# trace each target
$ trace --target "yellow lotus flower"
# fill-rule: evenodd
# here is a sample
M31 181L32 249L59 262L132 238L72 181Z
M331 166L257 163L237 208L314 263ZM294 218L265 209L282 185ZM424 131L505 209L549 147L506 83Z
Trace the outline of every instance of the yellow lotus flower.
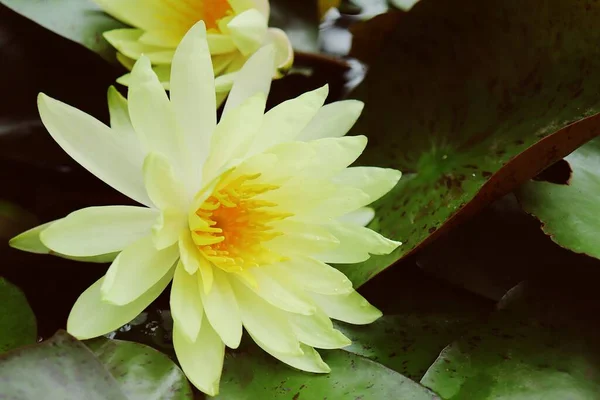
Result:
M118 252L107 273L78 298L69 316L67 330L77 338L86 339L109 333L132 320L172 282L170 305L174 321L173 342L181 367L194 385L211 396L218 392L225 347L238 348L243 326L260 347L283 362L305 371L325 373L330 370L313 348L331 349L345 347L351 342L332 326L331 318L355 324L368 324L382 315L352 288L351 282L340 272L325 263L359 263L373 254L387 254L400 245L364 227L374 215L365 206L387 193L401 177L397 170L368 167L347 167L363 152L368 140L363 136L344 137L359 115L364 105L352 99L323 106L328 93L326 86L285 102L264 113L266 97L270 87L274 50L268 46L257 51L238 73L219 124L216 120L214 79L205 27L201 21L184 37L173 57L169 100L147 57L141 57L133 68L127 101L112 87L108 93L111 127L76 109L40 93L38 104L42 121L56 142L73 158L106 183L145 206L109 206L84 208L12 239L11 246L31 250L36 239L53 252L70 257L96 257Z
M104 33L104 37L118 50L117 59L130 70L143 53L154 66L154 70L163 84L168 90L171 64L175 50L186 32L198 21L204 21L207 28L207 39L212 59L214 72L217 77L215 84L218 105L224 100L231 87L235 74L252 54L265 45L272 44L276 47L276 66L273 71L274 78L281 78L293 64L293 51L287 36L281 29L267 27L270 9L268 0L95 0L108 14L136 28L112 30ZM117 81L128 86L131 76L128 74Z

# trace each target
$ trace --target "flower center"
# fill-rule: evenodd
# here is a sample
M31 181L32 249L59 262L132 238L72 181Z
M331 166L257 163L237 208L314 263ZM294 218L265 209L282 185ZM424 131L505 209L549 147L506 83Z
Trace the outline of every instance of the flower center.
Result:
M230 272L241 271L245 268L273 263L282 260L282 257L266 249L262 244L282 234L272 227L270 223L292 215L268 210L277 204L254 198L259 195L279 188L275 185L263 184L254 182L261 174L242 176L216 188L212 195L206 199L196 211L196 215L206 223L192 231L192 237L198 248L206 258L219 267Z
M200 20L204 20L207 30L215 30L220 31L218 25L219 21L223 18L233 14L232 8L227 0L201 0L193 2L195 14L193 21L194 23Z

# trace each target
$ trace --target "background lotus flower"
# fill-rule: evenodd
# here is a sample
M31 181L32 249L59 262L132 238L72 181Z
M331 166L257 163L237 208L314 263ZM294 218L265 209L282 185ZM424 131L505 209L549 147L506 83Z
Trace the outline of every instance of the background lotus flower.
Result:
M131 69L135 61L143 54L150 60L158 77L165 87L169 89L170 66L176 48L187 31L198 21L204 21L207 28L207 38L216 78L217 105L222 102L231 88L235 74L252 54L265 45L274 44L276 51L276 66L272 75L278 79L291 67L293 60L293 51L287 36L282 30L275 28L268 28L269 8L269 0L199 0L191 1L175 0L95 0L106 12L135 28L131 29L118 29L105 32L104 36L118 51L117 58L126 68ZM126 85L130 83L129 73L117 81Z
M151 68L150 60L143 55L133 68L127 101L113 87L108 92L111 128L80 111L40 93L38 104L40 115L50 134L68 154L106 183L147 207L119 206L91 207L72 212L67 217L14 238L12 246L31 250L31 235L38 235L42 243L54 252L71 257L92 257L119 252L105 275L80 296L69 315L67 330L81 340L109 333L134 318L173 281L170 304L174 320L173 341L181 367L196 387L211 395L217 394L225 347L238 348L244 327L259 346L283 362L306 371L321 373L330 371L314 348L342 348L351 342L332 326L330 318L365 325L382 315L352 288L350 280L325 262L352 263L366 260L370 254L388 254L400 244L363 227L374 215L365 206L387 193L400 179L400 171L371 167L346 168L364 151L367 141L364 136L343 137L361 113L362 103L351 100L323 106L328 92L326 86L283 103L263 114L272 71L264 66L274 65L274 49L268 45L252 56L237 76L220 122L216 122L214 79L204 23L200 22L184 37L173 58L170 100Z

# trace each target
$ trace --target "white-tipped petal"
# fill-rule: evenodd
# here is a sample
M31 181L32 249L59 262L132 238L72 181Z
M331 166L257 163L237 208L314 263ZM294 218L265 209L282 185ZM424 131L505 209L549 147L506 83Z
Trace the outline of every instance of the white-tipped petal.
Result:
M166 287L170 281L173 275L173 270L169 270L163 277L144 293L135 300L123 306L119 306L108 303L102 300L101 288L104 282L104 277L100 279L81 294L75 303L69 315L67 323L67 331L72 335L81 340L88 339L103 335L117 329L133 320L137 316L153 301L157 298Z
M296 140L307 141L331 137L342 137L351 129L359 117L364 107L364 103L357 100L344 100L325 105L319 111L298 136Z
M99 121L85 113L68 105L40 93L38 97L38 107L42 121L52 137L69 156L97 177L127 196L147 206L153 206L144 188L141 170L136 157L130 157L130 147L128 141Z
M286 313L278 308L268 303L259 296L254 293L234 277L231 281L239 306L243 324L245 328L252 336L255 340L268 345L270 349L279 353L298 355L302 352L300 348L299 343L287 319Z
M170 89L170 97L178 122L182 129L185 146L192 153L191 160L191 174L189 181L194 193L198 190L202 175L202 166L209 152L211 138L216 125L216 103L214 77L211 56L206 39L206 30L204 22L200 21L192 27L182 40L176 51L171 70Z
M343 170L331 179L336 184L349 186L357 188L369 195L369 202L374 202L386 194L395 187L402 175L400 171L394 169L371 167L352 167Z
M386 238L373 230L357 225L338 222L322 225L340 241L338 247L323 252L314 256L319 260L330 263L355 263L367 260L371 254L381 255L390 253L396 249L402 243Z
M269 93L275 64L275 51L274 46L270 45L261 48L249 58L240 71L235 76L233 86L227 100L223 113L225 115L243 103L249 98L258 93L262 93L267 97Z
M299 341L309 346L324 349L336 349L346 347L353 342L339 331L333 328L333 324L327 315L320 310L313 315L307 316L308 315L289 314L289 320L296 335Z
M255 9L250 9L235 16L227 25L229 29L230 36L239 51L244 55L250 55L260 48L266 37L268 25L265 16Z
M204 312L199 290L197 276L188 274L180 261L176 268L171 289L170 304L170 308L174 322L190 342L195 342L200 330Z
M189 149L185 148L181 130L176 122L175 113L164 89L153 70L147 57L142 56L135 64L130 76L128 102L131 121L146 151L159 153L166 157L175 170L177 175L183 177L188 177L189 155Z
M382 313L359 294L355 291L348 294L330 296L313 293L310 294L317 305L331 318L345 322L358 325L369 324L381 317Z
M293 99L283 102L267 112L264 117L262 126L252 146L251 153L259 153L277 144L293 141L296 137L314 117L322 106L328 94L328 86L326 85L318 89L303 94Z
M225 346L223 342L210 324L205 315L201 325L200 331L195 342L190 341L188 337L181 331L177 324L173 327L173 342L178 361L189 380L199 389L203 392L211 396L217 395L219 391L219 384L223 366Z
M340 271L322 262L309 257L298 256L286 261L264 267L281 277L288 277L288 279L305 290L326 295L334 295L351 293L353 291L352 286L352 282Z
M120 251L140 239L149 235L152 227L158 215L156 210L141 207L125 206L104 206L86 208L73 212L66 217L55 222L41 232L40 239L44 245L55 252L71 256L83 257L100 255Z
M201 294L206 316L221 339L227 346L234 349L238 347L240 343L242 335L242 323L238 303L231 286L228 274L215 267L213 273L213 283L210 291L206 294L203 290L199 290ZM202 280L200 276L198 284L203 286Z
M160 280L166 274L171 270L178 256L178 246L172 246L163 250L157 250L150 235L139 240L123 250L111 265L106 274L102 288L103 300L116 305L124 305L134 301L141 296Z

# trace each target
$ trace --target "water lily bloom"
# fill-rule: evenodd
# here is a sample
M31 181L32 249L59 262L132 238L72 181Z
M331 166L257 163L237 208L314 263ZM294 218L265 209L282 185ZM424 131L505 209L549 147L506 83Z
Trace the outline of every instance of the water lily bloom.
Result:
M109 206L85 208L13 238L11 246L28 250L48 251L82 259L117 254L107 272L78 298L68 318L67 331L81 339L96 337L117 329L141 313L171 282L170 305L174 321L173 342L181 367L194 385L211 396L218 392L225 347L238 348L244 327L259 347L283 362L305 371L324 374L330 370L314 348L331 349L346 347L351 341L332 326L331 318L355 324L369 324L382 314L355 291L351 283L341 272L326 263L356 263L368 259L371 254L387 254L400 245L365 227L374 214L367 206L393 188L401 176L398 170L369 167L349 167L364 150L368 140L363 136L344 136L359 116L363 104L352 99L325 105L327 86L282 103L265 113L265 103L271 81L270 65L275 65L274 49L268 45L255 53L238 73L219 123L216 119L214 77L204 24L199 22L186 34L173 56L170 99L162 87L147 57L140 57L132 71L127 100L112 87L109 91L110 128L87 114L40 93L38 104L42 121L56 142L73 158L100 179L144 206Z
M287 36L281 29L267 27L270 9L268 0L95 0L103 9L114 17L134 27L130 29L118 29L105 32L104 36L118 51L117 58L126 68L131 69L135 61L143 55L147 56L154 66L154 70L165 87L170 88L171 64L176 48L187 31L198 21L203 20L207 28L207 40L212 59L214 72L217 77L215 84L218 105L222 102L231 88L235 74L252 54L265 45L274 44L276 51L276 65L273 70L274 78L280 78L290 68L293 61L293 51ZM126 85L129 84L131 77L129 73L117 81Z

